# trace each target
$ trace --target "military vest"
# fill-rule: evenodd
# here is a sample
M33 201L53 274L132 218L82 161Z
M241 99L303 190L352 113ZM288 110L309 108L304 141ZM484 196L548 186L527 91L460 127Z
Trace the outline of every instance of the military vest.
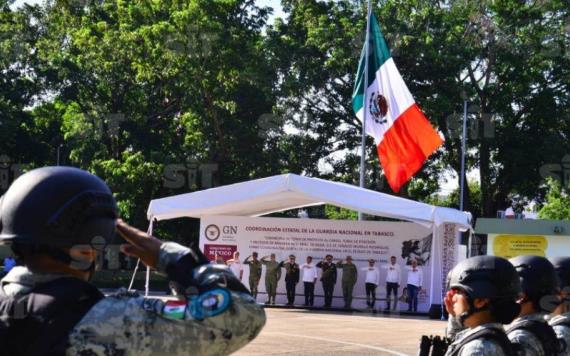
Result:
M64 277L37 286L28 294L12 296L7 296L0 287L0 342L2 354L15 356L24 355L65 355L69 333L73 328L93 306L104 297L97 288L89 283L76 278Z

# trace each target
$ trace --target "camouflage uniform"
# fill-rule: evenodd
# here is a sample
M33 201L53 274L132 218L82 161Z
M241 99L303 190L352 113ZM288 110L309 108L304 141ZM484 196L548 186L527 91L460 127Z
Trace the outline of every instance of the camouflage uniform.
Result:
M511 342L515 344L519 344L524 351L524 356L545 356L546 354L543 347L541 342L534 334L527 330L519 329L508 333L508 337ZM545 314L541 313L535 313L522 317L516 318L509 326L509 328L516 327L516 325L525 321L530 320L535 320L543 322L545 318Z
M552 326L559 340L563 340L566 346L566 350L560 355L570 356L570 327L566 325L558 325L556 326ZM570 313L567 313L555 316L554 316L547 321L551 325L557 322L561 322L570 323Z
M341 279L342 285L343 295L345 304L345 308L350 308L351 306L353 294L353 290L357 280L358 271L356 265L352 263L344 263L340 262L336 264L338 268L342 268L342 281Z
M275 261L261 259L262 264L266 266L265 285L268 298L270 303L273 298L273 305L275 302L275 300L278 282L281 276L281 268L279 262Z
M249 257L243 262L245 265L249 265L249 288L252 295L256 300L258 292L258 287L262 272L262 263L258 260L254 260Z
M463 329L457 319L450 316L448 322L447 336L451 338L453 342L449 347L445 355L451 355L456 349L463 339L483 329L495 329L504 332L504 329L502 325L498 323L490 323L481 325L474 328ZM500 344L495 340L488 338L479 338L469 342L462 347L457 355L458 356L471 356L475 355L480 356L506 356L506 355Z
M169 303L159 299L144 298L136 293L120 290L117 294L103 299L93 306L69 334L67 355L183 355L189 352L202 355L213 355L230 354L249 342L259 333L265 322L265 314L248 293L221 288L210 290L212 294L220 293L221 296L226 296L226 303L210 316L199 312L212 303L195 303L198 299L198 288L185 285L192 294L181 300L182 312L176 317L168 312L165 306ZM157 271L165 274L168 265L170 278L172 273L183 273L194 277L207 279L213 276L209 269L213 266L198 266L193 271L180 259L191 251L176 243L163 243L160 249ZM11 295L20 295L28 293L38 284L45 283L69 275L41 274L30 272L26 267L19 267L2 280L2 287L5 293ZM172 272L175 266L178 272ZM210 298L204 302L214 300Z

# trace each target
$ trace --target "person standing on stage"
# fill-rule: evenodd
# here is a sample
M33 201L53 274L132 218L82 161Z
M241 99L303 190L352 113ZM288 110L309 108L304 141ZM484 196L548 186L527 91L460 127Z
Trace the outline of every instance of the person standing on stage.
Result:
M417 261L412 259L411 266L408 270L407 281L408 303L408 311L417 312L418 299L418 295L421 290L422 286L422 282L423 278L422 271L417 265Z
M287 296L288 301L287 305L291 306L294 305L295 293L296 286L299 281L300 275L299 265L295 262L296 258L293 254L290 254L288 262L282 261L279 266L285 268L286 272L285 277Z
M391 256L390 260L390 264L382 266L387 271L386 282L386 308L383 310L391 310L391 300L393 295L394 299L393 310L397 310L398 298L398 291L400 283L400 274L401 270L399 265L396 262L396 256Z
M279 280L281 276L281 271L280 264L276 260L276 256L273 252L271 255L261 258L261 263L266 266L265 285L268 296L268 301L267 299L266 304L275 304L275 300L277 291L277 285ZM269 257L270 259L268 262L267 258Z
M380 273L377 267L375 267L375 260L370 258L369 262L369 266L361 269L366 272L365 284L366 292L367 304L369 308L373 309L375 304L376 298L376 289L379 284L380 277Z
M328 254L323 261L319 262L317 265L318 268L321 268L322 272L321 279L323 287L324 293L325 304L324 305L325 308L331 308L332 303L334 288L337 278L337 273L335 264L333 262L333 255Z
M351 308L352 299L354 286L357 280L358 271L356 265L352 261L352 257L347 255L345 264L342 260L337 263L337 267L342 269L342 285L344 301L345 303L344 308Z
M239 258L240 254L238 251L235 251L233 255L233 259L228 260L227 263L234 274L241 282L243 275L243 265L240 260Z
M312 263L312 256L308 256L306 259L306 263L301 265L300 268L303 272L304 293L305 297L305 306L313 306L314 300L314 287L318 277L317 267Z
M253 251L252 255L248 256L243 262L245 265L249 265L249 282L250 292L256 300L258 292L258 287L262 272L262 265L258 258L258 253Z

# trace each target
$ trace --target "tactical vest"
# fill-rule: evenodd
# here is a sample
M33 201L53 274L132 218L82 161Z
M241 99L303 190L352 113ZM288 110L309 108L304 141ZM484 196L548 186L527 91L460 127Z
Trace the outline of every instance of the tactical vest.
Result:
M505 333L499 330L491 328L484 328L463 338L459 343L453 345L450 339L446 338L422 336L421 340L419 356L457 356L463 347L467 345L470 342L480 338L493 340L499 344L506 356L516 356L519 354L516 347L510 341Z
M64 355L67 348L68 334L90 309L95 304L104 297L97 288L89 283L76 278L64 277L37 286L28 294L13 297L5 295L0 287L0 346L2 354L18 356L22 355Z
M544 350L546 355L557 355L562 351L563 347L560 342L551 326L547 323L542 321L534 320L526 320L508 329L506 332L508 334L516 330L525 330L531 333L538 338Z
M454 346L453 351L447 356L457 356L462 347L463 347L468 343L474 340L481 338L493 340L499 344L506 356L515 356L518 354L508 338L505 332L492 328L484 328L468 336L461 340L461 342Z

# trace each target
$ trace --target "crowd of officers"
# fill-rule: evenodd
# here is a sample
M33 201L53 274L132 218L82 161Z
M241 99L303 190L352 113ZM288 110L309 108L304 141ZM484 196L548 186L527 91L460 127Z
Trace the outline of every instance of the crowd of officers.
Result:
M320 278L324 294L324 308L330 308L332 304L333 294L337 279L337 269L343 270L341 282L345 308L352 308L353 291L357 281L359 268L354 264L351 256L347 256L345 260L334 262L332 254L326 255L325 259L315 264L312 257L308 256L305 263L299 265L296 261L296 256L290 255L288 260L277 262L275 254L259 258L258 253L254 252L241 262L239 252L235 252L233 258L226 262L239 280L243 278L243 266L247 265L249 269L249 287L253 297L257 298L259 282L262 274L262 266L266 266L265 285L268 298L265 304L275 304L278 283L284 268L287 299L287 305L294 305L296 287L301 279L301 270L305 300L304 306L314 306L314 290L316 282ZM389 264L380 266L386 270L386 305L385 310L395 310L397 305L401 274L401 268L396 262L396 256L391 256ZM375 261L371 258L368 262L368 266L360 269L365 273L365 283L367 306L372 309L376 306L376 289L380 283L380 270L375 265ZM414 260L408 270L407 296L409 311L417 311L418 294L422 286L422 272Z
M447 293L444 299L445 308L449 314L448 330L449 345L444 352L446 356L487 355L515 355L538 356L570 355L570 257L564 257L549 259L537 256L518 256L509 260L493 256L476 256L460 262L450 272L447 279ZM438 354L433 349L431 353L422 348L419 355Z

